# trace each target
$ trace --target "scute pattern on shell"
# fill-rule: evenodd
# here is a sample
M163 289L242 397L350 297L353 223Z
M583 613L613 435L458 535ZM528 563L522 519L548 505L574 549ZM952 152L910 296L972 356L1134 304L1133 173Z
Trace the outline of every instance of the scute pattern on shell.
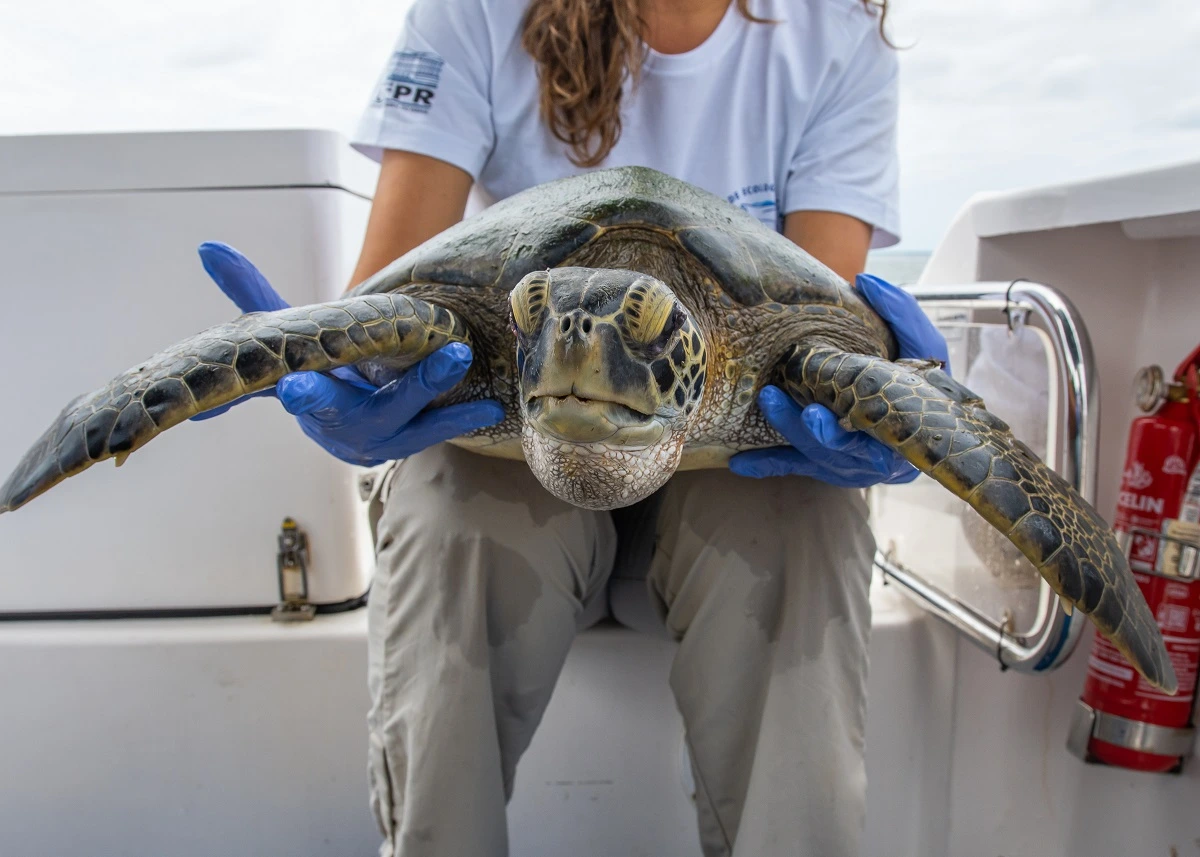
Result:
M895 354L890 330L841 278L780 234L764 228L755 218L717 197L687 183L648 168L626 167L595 171L543 184L506 198L467 221L459 223L404 256L354 289L355 294L398 291L411 283L441 283L499 290L507 294L528 273L567 264L581 264L574 259L587 245L612 232L653 232L670 237L678 252L692 256L708 269L712 281L726 298L725 307L754 307L765 303L843 307L885 344L885 353Z

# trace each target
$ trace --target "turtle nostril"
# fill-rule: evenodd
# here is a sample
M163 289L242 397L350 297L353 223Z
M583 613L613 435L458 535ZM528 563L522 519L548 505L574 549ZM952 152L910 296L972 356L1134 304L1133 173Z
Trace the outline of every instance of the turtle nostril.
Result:
M581 328L584 334L590 333L592 329L592 320L589 318L584 318L581 324Z
M567 333L570 329L571 325L571 321L570 317L564 317L560 323L560 329L562 333Z

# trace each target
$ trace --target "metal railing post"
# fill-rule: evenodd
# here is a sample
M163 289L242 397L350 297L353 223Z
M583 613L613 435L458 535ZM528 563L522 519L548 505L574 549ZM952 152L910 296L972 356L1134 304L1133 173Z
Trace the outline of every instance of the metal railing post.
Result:
M1069 299L1048 285L1021 280L1012 282L987 282L950 286L914 286L908 288L926 307L953 306L971 309L996 309L1008 312L1011 325L1014 311L1030 311L1041 319L1053 344L1065 419L1061 420L1059 442L1063 455L1056 470L1089 502L1094 501L1098 445L1098 382L1092 348L1083 321ZM1079 611L1068 617L1060 608L1057 594L1041 579L1038 613L1033 629L1021 635L927 581L879 551L874 562L886 581L899 585L899 590L998 659L1002 668L1034 673L1052 670L1066 661L1080 640L1085 623Z

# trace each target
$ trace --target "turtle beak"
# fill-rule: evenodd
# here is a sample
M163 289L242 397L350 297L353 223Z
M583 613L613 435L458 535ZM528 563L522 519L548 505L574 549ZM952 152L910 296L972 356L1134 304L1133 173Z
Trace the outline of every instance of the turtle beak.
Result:
M572 443L588 444L619 438L623 444L648 445L656 441L663 435L664 425L649 415L638 412L614 402L581 398L574 395L560 397L540 397L529 402L526 407L527 417L542 433Z

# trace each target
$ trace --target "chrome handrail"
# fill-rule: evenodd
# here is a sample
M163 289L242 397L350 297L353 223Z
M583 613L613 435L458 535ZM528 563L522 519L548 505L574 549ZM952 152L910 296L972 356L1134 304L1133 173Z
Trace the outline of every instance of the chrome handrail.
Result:
M1087 500L1093 503L1098 452L1099 386L1090 339L1078 311L1066 297L1049 285L1021 280L1010 282L988 282L943 286L918 285L906 287L925 306L933 307L941 304L1006 310L1011 327L1018 312L1034 311L1045 324L1054 347L1065 414L1060 430L1060 445L1065 455L1056 470ZM886 581L898 584L901 592L963 634L968 639L997 658L1002 668L1034 673L1052 670L1065 662L1077 646L1085 625L1080 611L1068 616L1060 609L1058 595L1041 579L1039 606L1034 629L1021 635L925 580L877 550L874 563Z

